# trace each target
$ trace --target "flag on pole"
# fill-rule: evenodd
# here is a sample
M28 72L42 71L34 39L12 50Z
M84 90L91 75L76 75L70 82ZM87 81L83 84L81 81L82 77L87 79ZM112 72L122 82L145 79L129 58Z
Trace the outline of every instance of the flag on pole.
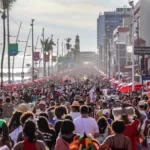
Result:
M49 62L49 55L45 54L44 57L44 62Z
M40 57L40 52L33 52L33 55L34 61L39 61Z

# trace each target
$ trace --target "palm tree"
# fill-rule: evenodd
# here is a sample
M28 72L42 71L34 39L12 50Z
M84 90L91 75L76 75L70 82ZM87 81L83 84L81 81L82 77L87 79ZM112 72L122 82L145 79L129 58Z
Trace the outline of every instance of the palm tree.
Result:
M5 52L6 38L6 29L5 31L6 25L6 10L9 10L13 5L16 0L0 0L0 6L3 10L2 18L3 20L3 49L1 59L1 88L3 88L3 68L4 56Z
M47 39L43 40L45 41L41 40L41 44L43 48L43 52L44 54L48 52L49 50L49 38ZM43 66L44 74L45 76L45 69L47 68L45 68L46 63L44 61L44 63L45 65ZM43 57L43 62L44 60L44 59Z
M52 34L51 39L49 43L49 56L51 52L51 54L52 58L53 56L53 46L57 46L56 45L53 40L53 36ZM52 76L53 74L53 58L51 64L52 62ZM50 76L50 71L48 66L48 73Z
M53 36L52 34L50 41L48 37L44 42L41 40L41 43L44 48L44 53L48 53L49 57L51 54L52 53L53 53L53 46L57 45L53 42ZM50 75L49 65L50 61L50 60L49 58L48 67L48 75ZM44 70L45 72L45 67ZM52 54L52 55L53 55L54 54Z
M69 52L70 47L71 49L71 43L70 45L71 39L72 38L68 38L64 40L66 40L66 47Z

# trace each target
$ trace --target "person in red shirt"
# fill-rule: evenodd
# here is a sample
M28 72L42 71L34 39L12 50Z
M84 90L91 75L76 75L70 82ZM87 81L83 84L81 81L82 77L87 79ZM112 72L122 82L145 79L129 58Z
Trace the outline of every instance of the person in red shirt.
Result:
M124 115L123 114L122 119L125 123L125 131L123 133L124 135L130 138L132 145L132 149L134 150L138 150L137 147L138 140L137 139L137 135L138 127L140 123L141 114L140 113L133 105L124 103L123 106L124 107L133 107L135 110L136 116L137 114L137 119L132 122L129 120L128 115Z

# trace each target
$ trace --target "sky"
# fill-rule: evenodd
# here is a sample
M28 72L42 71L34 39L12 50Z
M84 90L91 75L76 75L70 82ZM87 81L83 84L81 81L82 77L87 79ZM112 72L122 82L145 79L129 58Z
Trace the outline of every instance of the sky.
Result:
M42 29L45 28L45 38L50 37L53 33L54 37L54 42L56 42L58 38L60 42L60 50L61 48L61 43L66 41L64 39L68 38L72 38L71 44L74 45L75 41L76 34L80 36L81 51L97 51L97 19L100 12L109 11L115 10L116 7L121 7L128 6L128 0L25 0L18 0L11 9L10 14L10 36L16 36L17 34L20 22L22 21L22 26L19 37L19 40L26 41L30 27L31 19L35 18L34 27L34 43L36 43L36 40L39 34L41 39ZM15 65L19 67L22 62L22 58L23 52L16 57L16 61ZM3 31L2 24L2 19L0 19L0 44L3 43L2 36ZM19 51L24 51L25 43L19 43ZM31 62L31 57L26 57L26 64ZM7 53L5 53L5 67L7 67ZM11 37L10 40L11 43L14 43L16 39ZM31 48L27 48L27 54L31 54ZM2 45L0 45L0 53L2 53ZM40 41L38 43L38 48L41 48ZM31 45L31 37L28 44ZM55 50L56 52L56 47Z

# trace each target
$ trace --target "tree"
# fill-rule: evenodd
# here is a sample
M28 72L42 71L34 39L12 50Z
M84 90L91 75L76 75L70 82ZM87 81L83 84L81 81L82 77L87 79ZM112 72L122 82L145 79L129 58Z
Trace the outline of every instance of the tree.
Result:
M70 41L71 43L71 38L68 38L64 40L66 40L66 47L68 51L71 47Z
M0 8L4 9L3 10L2 14L3 24L3 49L1 59L1 88L3 88L3 68L4 56L5 52L6 40L6 29L5 31L6 27L6 10L9 10L13 5L15 1L16 3L16 0L0 0Z
M48 53L49 57L51 54L52 52L53 54L53 46L57 46L56 45L53 41L53 34L51 38L50 41L48 37L45 41L42 41L41 39L41 43L44 48L44 53ZM50 71L49 68L49 64L48 66L48 73L50 76L50 72L49 74ZM50 63L50 58L49 61L48 63ZM44 69L45 71L45 68Z

